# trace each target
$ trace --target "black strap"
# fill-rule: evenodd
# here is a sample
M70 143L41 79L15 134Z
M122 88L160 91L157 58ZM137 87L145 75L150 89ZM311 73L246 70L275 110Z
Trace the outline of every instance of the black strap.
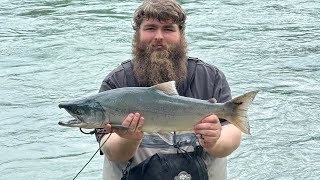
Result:
M127 163L126 167L124 167L126 168L122 170L122 172L123 176L122 176L121 180L126 180L127 178L128 175L129 177L129 171L130 173L131 166L133 159L132 157Z
M201 159L204 153L203 147L199 145L199 146L196 147L195 152L195 160L198 162L194 164L198 165L197 166L198 172L201 180L208 180L208 172L207 167L203 160L204 159Z

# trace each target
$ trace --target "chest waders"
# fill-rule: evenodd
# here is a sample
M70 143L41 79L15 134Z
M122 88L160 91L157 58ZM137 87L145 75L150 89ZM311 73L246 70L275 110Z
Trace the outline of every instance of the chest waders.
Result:
M208 173L206 165L202 157L204 152L202 146L197 146L193 148L196 149L192 152L185 152L179 148L181 147L177 145L174 147L181 151L176 153L170 154L159 154L157 153L141 162L141 163L131 168L132 159L129 160L127 166L123 171L123 176L121 180L167 180L208 180ZM194 58L193 61L189 61L188 65L189 73L188 71L187 81L178 89L179 95L185 95L190 85L190 83L194 77L194 72L198 59ZM122 63L122 65L125 70L126 78L126 82L128 86L135 86L137 83L135 79L134 80L134 75L129 61Z

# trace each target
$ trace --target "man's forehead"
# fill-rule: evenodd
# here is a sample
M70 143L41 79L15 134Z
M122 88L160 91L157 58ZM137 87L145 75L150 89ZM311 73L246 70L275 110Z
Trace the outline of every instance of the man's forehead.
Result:
M142 23L146 25L151 24L155 24L159 23L169 25L176 25L178 24L171 19L168 19L164 20L160 19L160 20L156 18L143 18L143 19Z

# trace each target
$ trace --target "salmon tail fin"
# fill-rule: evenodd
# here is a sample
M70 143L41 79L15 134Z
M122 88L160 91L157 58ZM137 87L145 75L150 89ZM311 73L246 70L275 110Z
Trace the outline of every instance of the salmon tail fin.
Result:
M256 95L259 91L250 91L252 92L248 92L229 101L224 104L231 110L231 111L227 117L226 118L227 120L241 130L243 133L250 134L250 127L247 112L250 106Z

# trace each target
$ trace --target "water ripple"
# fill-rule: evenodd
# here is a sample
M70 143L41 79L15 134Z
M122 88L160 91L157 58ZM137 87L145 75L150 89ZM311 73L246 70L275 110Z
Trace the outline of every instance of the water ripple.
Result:
M27 16L34 17L47 16L52 14L56 12L55 10L49 9L45 9L41 8L43 9L33 9L26 12L20 13L19 12L18 16Z
M85 154L91 153L93 152L85 152L81 153L77 153L67 154L63 155L55 156L42 157L39 159L57 159L70 157L74 157L81 156Z
M0 141L2 161L0 163L1 179L43 179L45 174L53 179L70 179L99 145L93 136L85 136L76 129L62 128L57 125L58 120L70 117L57 107L58 103L97 92L103 78L122 61L131 58L132 22L132 14L140 1L123 1L113 0L105 1L57 0L53 1L47 0L9 1L2 1L0 9L0 37L1 41L0 52L0 112L1 122ZM189 55L197 57L215 65L225 72L234 95L253 89L261 90L249 111L252 136L243 135L242 145L229 157L228 168L228 179L318 179L320 163L319 150L319 128L320 66L320 8L318 0L264 1L251 0L247 1L235 0L213 1L182 0L182 5L188 14L186 34L189 45ZM83 175L86 180L101 177L103 156L96 156L96 161L91 164Z

